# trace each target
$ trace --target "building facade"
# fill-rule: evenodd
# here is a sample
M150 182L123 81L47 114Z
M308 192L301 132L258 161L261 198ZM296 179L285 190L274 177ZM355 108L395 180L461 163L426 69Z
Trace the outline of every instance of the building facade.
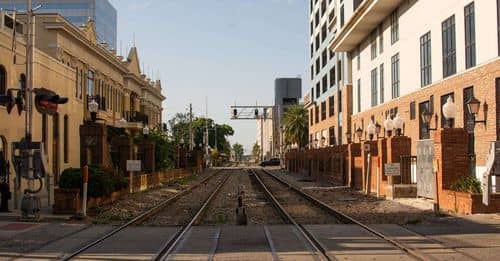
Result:
M367 127L371 121L383 126L384 119L395 117L398 113L404 121L403 134L410 137L412 141L412 155L416 155L416 141L431 138L433 128L443 128L446 123L442 108L449 98L457 105L457 113L454 127L465 128L469 131L469 156L476 159L477 176L485 164L490 142L500 140L498 114L500 99L500 62L498 58L500 51L500 0L449 0L443 1L421 0L371 0L357 1L337 0L338 4L345 4L344 15L345 23L339 27L337 33L329 45L330 50L336 52L346 52L349 58L348 65L351 73L348 79L352 87L352 130L362 129L362 137L352 137L354 141L366 139ZM481 102L479 113L475 116L476 120L486 120L485 123L469 124L473 116L468 110L467 103L473 96ZM431 124L424 122L423 113L431 113L432 117Z
M137 48L132 48L127 60L97 42L94 21L89 21L84 27L77 27L61 16L54 14L37 14L35 18L35 42L33 84L34 88L45 88L69 99L67 103L58 107L57 114L52 116L38 113L35 109L33 116L33 141L42 141L48 164L48 174L41 194L43 206L51 205L53 191L58 185L60 173L67 168L77 168L81 166L83 158L89 155L82 155L82 148L89 145L81 143L81 126L90 122L89 103L95 101L99 106L97 116L99 123L109 129L122 128L132 134L147 126L151 129L159 126L161 122L162 102L165 98L161 93L161 81L153 81L140 72ZM2 11L0 17L0 93L5 96L8 89L25 88L25 42L22 33L23 26L18 27L16 39L16 61L14 65L12 42L12 17ZM19 141L24 137L26 127L24 123L25 111L18 114L16 109L9 114L4 106L0 106L0 138L1 142L0 151L5 160L11 160L11 143ZM14 188L15 171L11 163L9 185L14 196L10 203L10 208L19 206L20 194L27 184L22 183L20 188ZM20 17L18 23L22 23L24 17ZM89 164L94 162L87 160Z
M33 6L41 5L41 8L36 13L50 13L59 14L64 17L73 24L78 27L85 25L89 19L95 21L96 31L99 44L100 43L106 43L109 48L117 50L117 11L108 0L33 0ZM15 10L26 10L26 0L0 0L0 9Z
M340 23L344 21L340 13L342 6L335 1L327 0L310 0L310 72L310 89L304 98L304 102L309 114L309 139L310 147L322 147L339 144L346 143L343 133L348 132L350 127L347 116L350 110L347 106L349 105L343 97L348 96L350 89L347 79L348 74L347 67L347 57L345 53L332 51L328 49L328 45L336 34Z

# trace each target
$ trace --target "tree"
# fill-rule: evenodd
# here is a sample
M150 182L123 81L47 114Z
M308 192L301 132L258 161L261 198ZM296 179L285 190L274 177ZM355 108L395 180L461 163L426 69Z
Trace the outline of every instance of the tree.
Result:
M241 161L244 153L244 149L242 145L238 143L234 143L236 144L233 144L232 149L234 153L236 161Z
M308 137L308 114L306 110L303 105L294 105L289 107L287 112L285 113L283 121L284 128L285 142L288 145L296 144L300 147L304 147L307 143Z
M257 162L260 158L260 155L261 149L257 142L253 145L252 151L252 155Z

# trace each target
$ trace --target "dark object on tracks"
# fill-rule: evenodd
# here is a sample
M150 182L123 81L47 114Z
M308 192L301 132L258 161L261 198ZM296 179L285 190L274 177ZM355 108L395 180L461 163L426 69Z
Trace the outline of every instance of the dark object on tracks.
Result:
M237 197L238 202L238 206L236 209L236 220L238 225L247 225L248 221L248 220L245 208L243 204L243 199L244 191L242 190L238 192L238 199Z
M262 161L260 164L260 166L264 167L267 166L279 166L280 164L280 159L278 158L271 158L273 159Z

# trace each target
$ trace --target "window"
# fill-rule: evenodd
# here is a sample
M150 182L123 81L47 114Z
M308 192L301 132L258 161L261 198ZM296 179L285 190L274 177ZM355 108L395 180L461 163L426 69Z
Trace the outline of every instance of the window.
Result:
M357 111L360 112L361 112L361 81L359 78L357 81Z
M330 87L333 87L335 83L335 66L333 66L330 70Z
M360 61L361 53L360 48L358 45L357 54L357 67L356 65L358 72L360 69Z
M376 28L371 34L371 41L370 45L371 51L371 60L375 59L377 56L377 35Z
M325 49L322 53L321 60L322 58L322 68L324 68L326 66L327 62L327 50Z
M42 114L42 141L44 145L44 150L47 151L48 147L48 129L47 123L48 125L47 118L47 114Z
M335 101L334 97L333 95L329 97L329 116L332 117L334 115Z
M321 39L322 37L321 41L324 42L326 40L327 36L327 28L326 23L322 26L321 33Z
M309 109L309 116L310 122L310 126L313 126L314 122L314 115L313 111L314 109L313 107L310 111Z
M310 50L310 57L312 58L314 55L314 45L312 42L310 46L311 47Z
M399 25L398 10L396 9L391 15L391 44L392 44L396 43L399 39Z
M318 26L320 18L319 13L319 12L318 10L315 14L315 26Z
M311 21L310 24L310 35L313 35L314 28L313 21Z
M468 121L473 119L472 115L469 111L466 104L473 95L473 86L463 89L463 109L462 107L463 115L463 125L466 129L466 130L470 131ZM471 123L472 127L471 125L472 129L474 127Z
M310 94L311 98L311 102L315 101L314 100L314 88L311 88Z
M316 60L316 73L317 75L320 71L320 60L319 56Z
M337 136L338 140L338 144L342 144L342 127L340 124L338 127L338 132L339 134Z
M5 94L7 90L7 74L5 69L1 64L0 67L0 94Z
M68 154L69 156L69 124L68 115L65 115L63 124L64 124L63 128L64 134L63 133L64 145L64 156L63 154L64 159L64 163L68 163L69 161Z
M80 100L82 97L82 95L84 88L85 83L84 82L85 77L82 68L80 71L80 80L79 95Z
M316 98L319 98L320 94L321 94L320 83L319 81L316 85Z
M443 77L447 77L456 73L456 58L455 35L455 19L454 15L442 22L442 47L443 73Z
M342 91L338 91L338 112L341 113L342 111Z
M415 101L414 101L410 103L410 120L415 120L416 116L416 105Z
M321 15L323 16L326 11L326 1L324 0L321 2Z
M94 72L89 70L88 72L87 81L87 92L86 94L91 96L94 95Z
M330 57L329 58L330 60L334 58L334 52L331 50L329 50Z
M331 146L335 145L336 140L335 135L335 127L333 126L329 128L329 145Z
M315 79L314 78L314 64L312 64L311 67L311 80Z
M315 41L315 50L318 50L320 45L320 38L319 33L317 36L316 34Z
M380 79L380 102L381 104L384 103L384 64L381 64L379 69Z
M322 92L325 93L327 91L328 87L328 79L326 74L325 74L322 79Z
M419 139L429 139L430 137L430 133L428 129L429 126L423 122L423 121L422 117L419 117ZM426 101L419 104L419 114L421 115L424 111L431 112L431 105L430 101Z
M316 105L315 108L315 123L318 123L319 121L319 106Z
M79 98L78 97L79 95L80 79L80 72L77 68L76 70L76 75L75 90L75 97Z
M382 54L383 52L384 47L383 42L383 24L381 24L378 26L379 40L379 53Z
M323 101L321 104L321 118L322 122L324 120L326 120L326 101Z
M337 81L341 81L342 77L342 62L339 60L337 64L337 79L338 77Z
M431 58L431 36L430 31L420 37L420 61L421 81L421 85L422 87L430 84L432 80L432 72L431 65L432 67Z
M25 74L21 74L19 78L19 89L24 91L25 89L26 91L26 78Z
M391 81L392 89L392 97L393 99L399 97L400 93L400 75L399 62L400 64L399 57L399 53L397 53L397 54L391 57L391 75L392 83Z
M442 98L440 99L441 103L440 108L444 107L442 106L447 102L448 96L449 98L450 96L455 103L454 94L454 93L448 93L450 94L446 94L440 97ZM444 128L446 124L446 120L442 111L441 109L441 127Z
M345 20L344 15L344 6L343 4L340 8L340 27L343 27L344 25Z
M378 95L378 78L377 80L378 73L377 68L376 68L371 71L371 106L373 107L377 105Z
M472 67L476 65L476 61L475 38L475 20L474 5L474 1L464 8L465 26L465 50L466 64L466 68Z

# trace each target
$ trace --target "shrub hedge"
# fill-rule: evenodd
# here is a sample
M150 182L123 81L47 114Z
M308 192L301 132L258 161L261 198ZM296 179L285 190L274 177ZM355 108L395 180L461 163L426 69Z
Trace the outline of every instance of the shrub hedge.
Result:
M117 191L127 187L128 183L125 178L121 176L114 173L113 171L105 170L98 166L91 165L89 168L89 172L88 195L91 197L95 197L108 196L115 191ZM77 188L82 190L83 186L83 174L81 168L68 168L62 172L59 183L59 187L66 189L72 189Z

